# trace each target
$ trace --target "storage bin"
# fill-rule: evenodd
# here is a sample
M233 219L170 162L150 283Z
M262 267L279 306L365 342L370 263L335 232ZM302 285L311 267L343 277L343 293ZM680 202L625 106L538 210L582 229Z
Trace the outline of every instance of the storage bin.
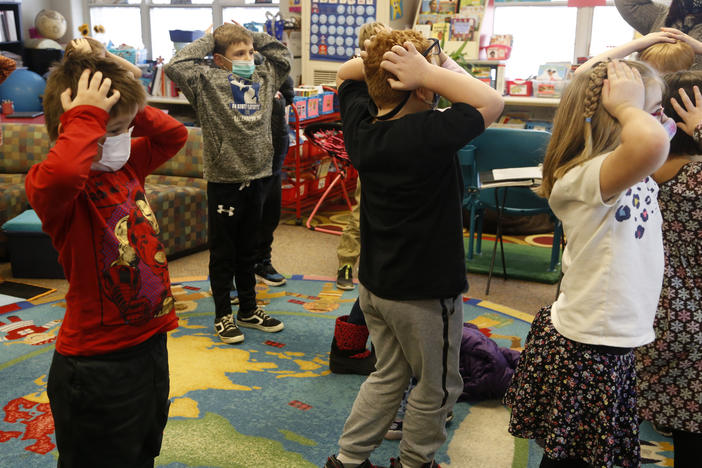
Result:
M205 31L199 30L169 30L170 40L173 42L191 42L203 36Z
M563 91L569 82L569 80L551 81L545 81L533 80L533 84L534 96L541 97L560 98Z
M2 228L8 238L8 248L13 276L19 278L65 278L64 272L58 261L58 254L52 244L49 236L42 231L41 222L33 210L28 210L3 224Z
M322 106L322 98L319 94L314 96L307 97L307 119L312 119L320 116L320 110Z
M297 96L293 98L293 105L297 111L300 120L304 120L308 118L307 113L307 97ZM290 122L295 122L296 120L295 112L290 108L289 119Z
M527 80L511 80L507 82L507 91L510 96L532 96L533 92L533 86L531 81Z
M334 103L335 93L333 92L326 91L322 93L321 98L322 99L321 114L329 114L334 112Z

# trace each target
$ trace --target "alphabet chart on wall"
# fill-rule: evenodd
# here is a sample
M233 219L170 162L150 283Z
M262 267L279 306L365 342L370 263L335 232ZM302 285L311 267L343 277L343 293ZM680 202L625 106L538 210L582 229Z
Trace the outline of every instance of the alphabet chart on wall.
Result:
M318 0L312 2L310 21L310 60L346 61L356 53L359 29L363 24L376 21L376 0Z

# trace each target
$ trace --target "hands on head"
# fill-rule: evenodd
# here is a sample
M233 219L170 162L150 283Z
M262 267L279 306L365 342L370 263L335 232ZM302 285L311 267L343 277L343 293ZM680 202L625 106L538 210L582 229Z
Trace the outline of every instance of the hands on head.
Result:
M680 99L684 106L684 109L674 97L671 98L671 103L674 109L683 121L681 122L677 122L677 126L687 134L693 137L696 126L702 122L702 94L698 86L694 85L693 88L695 100L694 105L683 88L678 89Z
M61 93L60 99L64 112L81 105L89 105L94 106L109 112L113 106L117 103L120 97L119 91L115 90L108 96L111 86L111 82L110 78L103 78L102 72L98 71L91 74L91 70L85 69L81 75L78 83L75 97L72 98L72 92L70 88Z
M645 87L639 71L617 60L612 60L607 65L607 77L604 81L602 91L602 104L609 113L617 119L624 110L633 107L637 109L643 109L645 101Z
M432 66L422 54L418 52L413 43L409 42L405 42L403 46L395 45L383 55L383 60L380 64L380 67L393 74L396 78L389 78L388 81L392 89L399 90L410 91L418 88L424 86L427 76L431 71Z

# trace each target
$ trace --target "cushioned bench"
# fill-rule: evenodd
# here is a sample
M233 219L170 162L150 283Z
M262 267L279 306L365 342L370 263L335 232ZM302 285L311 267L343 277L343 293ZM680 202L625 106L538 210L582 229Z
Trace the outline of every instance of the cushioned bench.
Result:
M190 127L188 139L185 145L176 156L147 177L145 187L147 198L159 223L161 240L168 258L172 258L205 248L207 244L207 217L206 182L203 178L202 145L201 128ZM50 142L44 126L37 124L2 123L3 144L0 148L0 225L29 209L24 189L25 176L31 166L43 160L50 149ZM0 232L0 261L8 259L6 232Z

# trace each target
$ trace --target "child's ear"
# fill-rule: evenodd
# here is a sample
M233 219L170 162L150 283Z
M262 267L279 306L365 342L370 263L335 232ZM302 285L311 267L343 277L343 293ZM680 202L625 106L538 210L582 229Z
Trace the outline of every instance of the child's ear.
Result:
M213 55L214 59L214 63L219 67L225 69L229 69L224 58L221 54L216 53Z
M433 91L423 87L420 87L414 90L414 91L417 98L418 99L424 102L433 100Z

